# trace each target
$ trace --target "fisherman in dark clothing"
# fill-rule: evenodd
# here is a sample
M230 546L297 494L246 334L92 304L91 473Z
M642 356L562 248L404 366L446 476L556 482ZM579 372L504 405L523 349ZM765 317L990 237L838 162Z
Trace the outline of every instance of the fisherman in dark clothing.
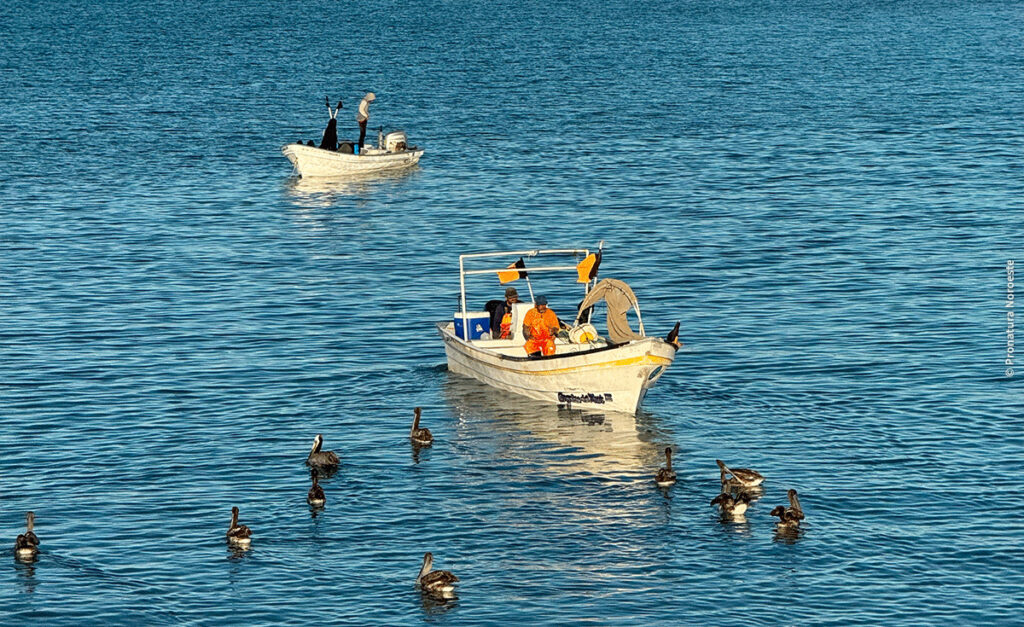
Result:
M337 132L337 122L336 117L338 112L342 107L342 101L339 99L336 109L332 112L329 101L329 97L325 97L326 104L329 115L329 121L323 133L322 139L319 147L325 149L333 151L337 150L337 143L338 139Z
M517 289L510 287L505 290L505 299L489 301L485 304L485 308L491 315L491 334L492 339L507 339L512 335L511 324L511 316L513 309L513 305L519 301Z

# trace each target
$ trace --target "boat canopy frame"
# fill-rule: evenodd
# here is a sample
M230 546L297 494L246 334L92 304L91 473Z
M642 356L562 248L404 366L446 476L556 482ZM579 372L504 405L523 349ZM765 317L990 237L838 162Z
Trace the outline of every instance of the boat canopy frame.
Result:
M521 271L527 273L577 271L578 261L572 265L556 265L518 268L505 266L498 268L477 269L467 270L466 261L502 257L536 258L542 256L572 256L577 259L585 258L592 252L585 247L575 249L543 249L463 254L459 255L460 289L460 306L464 330L469 331L468 314L466 302L466 276L505 273L515 271ZM640 335L644 336L644 328L639 306L635 299L632 304L637 314ZM596 277L584 284L584 298L599 281ZM526 279L532 303L534 298L531 284L527 275ZM574 321L578 322L579 312L577 311ZM599 250L603 249L603 240L599 245ZM460 339L468 341L468 337Z

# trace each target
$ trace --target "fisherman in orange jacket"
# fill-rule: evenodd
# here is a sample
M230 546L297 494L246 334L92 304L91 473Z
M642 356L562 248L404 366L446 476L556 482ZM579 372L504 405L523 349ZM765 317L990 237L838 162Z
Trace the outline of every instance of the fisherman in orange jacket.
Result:
M524 346L528 356L535 356L538 352L546 356L555 354L555 337L559 330L560 326L558 318L553 311L547 308L547 300L545 296L538 295L535 299L535 306L528 311L524 318L523 327L523 333L527 340Z

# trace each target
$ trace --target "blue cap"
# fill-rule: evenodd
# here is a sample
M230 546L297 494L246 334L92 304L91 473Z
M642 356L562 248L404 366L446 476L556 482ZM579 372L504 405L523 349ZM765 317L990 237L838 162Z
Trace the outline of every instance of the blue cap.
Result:
M548 302L546 297L542 295L538 295L535 299L535 304L538 305L547 305Z

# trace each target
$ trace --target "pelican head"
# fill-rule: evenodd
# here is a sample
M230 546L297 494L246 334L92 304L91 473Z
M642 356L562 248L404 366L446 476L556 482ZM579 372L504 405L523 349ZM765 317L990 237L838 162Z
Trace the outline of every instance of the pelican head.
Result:
M431 571L432 567L433 557L431 552L428 552L424 555L422 567L416 579L416 582L419 583L425 575Z
M317 434L314 439L313 445L311 449L310 455L317 453L321 450L322 444L323 439L322 434Z
M788 489L787 495L790 502L791 508L796 516L801 520L805 518L798 497L797 491L794 489Z
M26 524L28 532L33 532L34 528L34 521L35 517L33 511L28 511L26 514Z

